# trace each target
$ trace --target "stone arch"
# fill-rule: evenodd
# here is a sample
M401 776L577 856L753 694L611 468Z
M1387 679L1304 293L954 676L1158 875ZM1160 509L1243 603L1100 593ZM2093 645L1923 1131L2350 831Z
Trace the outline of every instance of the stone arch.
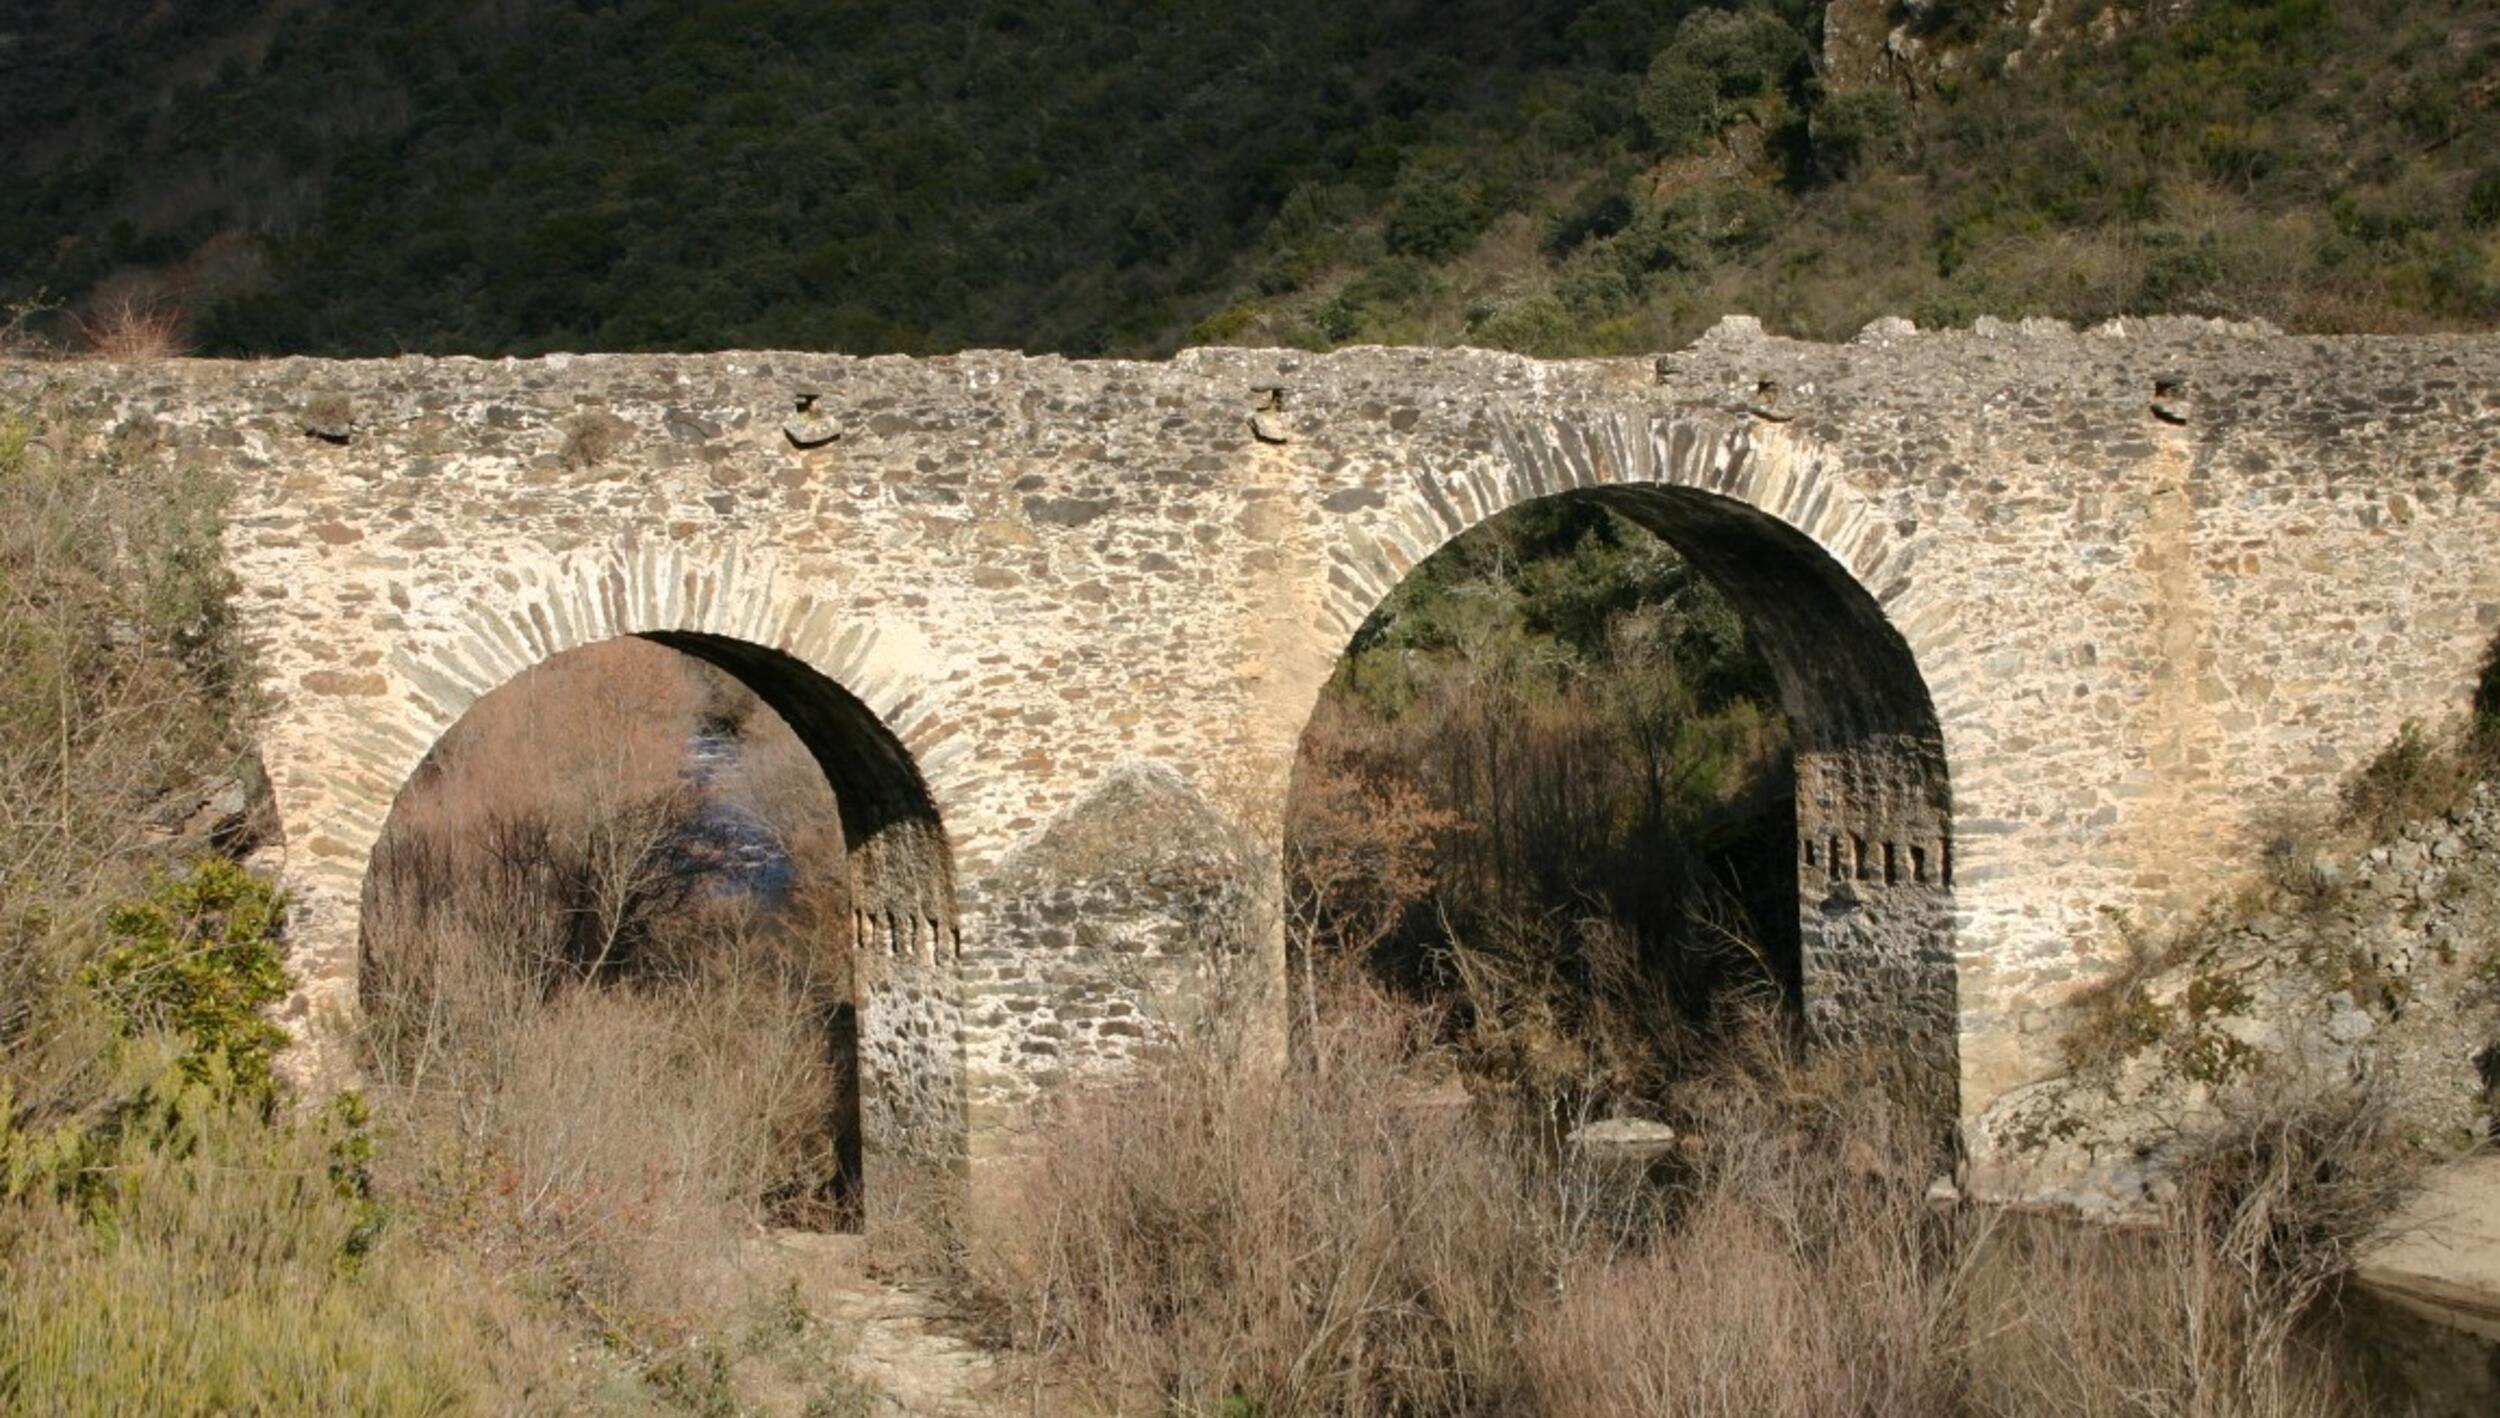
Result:
M388 662L405 685L406 715L375 727L377 746L398 763L391 792L467 707L489 690L562 651L625 635L697 637L721 645L747 644L785 656L856 698L908 754L939 812L948 816L965 798L964 750L943 682L924 674L926 651L910 627L878 622L803 589L771 559L733 546L710 559L679 547L629 543L600 554L561 558L543 567L506 570L490 592L453 593L449 607L423 606L430 629L393 647Z
M1321 627L1348 638L1413 566L1465 531L1526 502L1563 495L1595 498L1669 542L1733 603L1767 657L1795 738L1800 967L1807 1020L1819 1036L1870 1035L1889 1041L1943 1121L1959 1115L1957 848L1946 721L1937 710L1936 686L1957 683L1949 613L1923 596L1916 574L1916 525L1883 509L1848 483L1831 454L1763 418L1650 417L1600 411L1529 419L1497 417L1487 456L1456 467L1412 470L1405 493L1333 539Z
M916 639L907 631L856 621L816 596L780 596L774 570L734 557L706 566L679 552L630 547L603 559L559 563L538 575L499 577L504 595L426 618L435 631L413 635L389 655L401 713L367 726L360 799L388 785L381 802L337 801L323 814L335 831L355 837L353 909L360 918L365 873L391 807L435 743L484 694L565 651L630 635L704 660L745 685L789 725L825 774L840 814L850 888L863 1164L867 1172L960 1173L967 1151L959 980L963 938L948 810L961 781L941 687L919 673Z

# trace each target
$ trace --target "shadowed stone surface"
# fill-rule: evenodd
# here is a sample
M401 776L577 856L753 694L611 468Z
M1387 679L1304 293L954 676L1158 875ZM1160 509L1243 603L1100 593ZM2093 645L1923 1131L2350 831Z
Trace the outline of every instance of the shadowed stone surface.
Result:
M2382 1229L2357 1261L2356 1276L2362 1283L2396 1296L2453 1312L2449 1318L2491 1339L2500 1339L2500 1157L2482 1156L2451 1162L2433 1170L2422 1187Z
M264 750L286 839L272 861L293 894L299 1021L353 1008L361 875L394 796L423 752L474 698L550 653L619 634L652 634L745 676L809 733L846 807L884 826L858 838L862 946L886 962L862 1020L885 1090L884 1149L978 1160L1048 1083L1118 1063L1219 982L1226 1011L1265 1021L1276 1002L1237 977L1275 975L1274 848L1295 741L1350 632L1408 568L1468 526L1531 497L1598 494L1665 535L1728 590L1769 650L1800 744L1800 880L1810 1010L1839 1028L1887 1018L1969 1116L2056 1067L2054 1007L2114 963L2105 907L2150 918L2224 890L2270 807L2315 799L2399 727L2459 708L2500 618L2500 340L2288 338L2204 321L2160 321L2079 333L2048 321L1927 335L1884 321L1847 346L1777 341L1738 319L1667 358L1549 363L1485 352L1196 350L1155 365L974 353L924 360L779 354L0 367L0 390L56 387L136 449L213 466L237 486L226 552L271 701ZM784 429L799 392L834 438L810 446Z

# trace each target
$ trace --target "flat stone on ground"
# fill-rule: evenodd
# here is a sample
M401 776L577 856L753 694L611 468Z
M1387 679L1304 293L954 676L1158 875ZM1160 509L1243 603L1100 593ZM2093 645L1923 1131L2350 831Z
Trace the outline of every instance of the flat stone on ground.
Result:
M2438 1166L2362 1257L2355 1271L2361 1283L2383 1293L2456 1313L2460 1323L2500 1339L2500 1155L2484 1155Z

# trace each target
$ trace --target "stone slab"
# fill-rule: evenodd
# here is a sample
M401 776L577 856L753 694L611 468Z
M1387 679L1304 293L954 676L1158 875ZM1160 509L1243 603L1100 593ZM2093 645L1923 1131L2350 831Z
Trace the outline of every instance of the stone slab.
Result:
M2455 1323L2500 1340L2500 1155L2486 1155L2439 1166L2363 1255L2355 1271L2360 1283L2399 1299L2436 1307Z

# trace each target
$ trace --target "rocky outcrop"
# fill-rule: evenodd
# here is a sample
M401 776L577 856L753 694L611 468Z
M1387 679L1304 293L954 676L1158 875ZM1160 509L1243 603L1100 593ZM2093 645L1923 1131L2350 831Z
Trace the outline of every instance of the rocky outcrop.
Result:
M2090 1003L2075 1019L2076 1071L2008 1094L1980 1121L2006 1167L2060 1180L2024 1193L2095 1214L2125 1214L2160 1198L2175 1160L2228 1116L2235 1101L2284 1088L2365 1086L2390 1109L2403 1137L2432 1154L2470 1150L2492 1136L2494 1066L2500 1063L2500 787L2484 782L2445 817L2408 824L2390 841L2343 857L2321 856L2297 884L2277 887L2252 912L2190 927L2170 949L2176 962Z
M1823 81L1833 91L1890 87L1914 94L1965 73L1974 63L1989 62L2009 71L2045 61L2073 43L2105 43L2141 25L2173 19L2184 7L2182 0L2137 0L2133 3L2083 5L2071 0L2000 0L1977 22L1961 18L1971 6L1945 4L1943 0L1830 0L1822 16L1820 70Z

